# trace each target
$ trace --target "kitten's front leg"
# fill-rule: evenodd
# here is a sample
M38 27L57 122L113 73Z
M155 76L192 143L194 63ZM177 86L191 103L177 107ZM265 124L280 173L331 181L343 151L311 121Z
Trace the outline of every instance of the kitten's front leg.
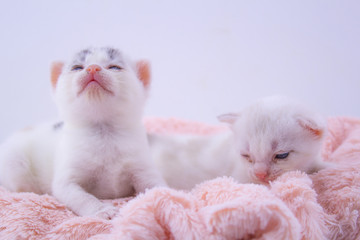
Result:
M160 173L161 172L156 169L156 167L146 162L142 162L142 163L132 167L131 170L132 182L136 192L139 193L139 192L143 192L147 189L160 186L162 187L166 187L168 186Z
M102 202L94 196L88 193L78 184L63 176L55 176L52 186L52 192L54 196L68 207L79 216L92 216L99 217L105 219L112 219L117 214L118 210L117 208L110 204L104 203Z

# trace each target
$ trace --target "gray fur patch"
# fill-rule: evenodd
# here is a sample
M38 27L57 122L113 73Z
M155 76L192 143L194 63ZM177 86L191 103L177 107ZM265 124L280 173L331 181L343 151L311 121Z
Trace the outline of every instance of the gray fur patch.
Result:
M76 59L77 60L81 62L84 62L88 54L89 56L89 54L93 52L89 49L85 49L83 50L77 54Z
M59 123L55 123L53 126L53 130L56 131L62 129L62 128L64 124L64 122L57 122Z
M119 58L121 56L120 52L116 49L112 48L106 48L106 51L108 55L110 60L114 60L115 58Z

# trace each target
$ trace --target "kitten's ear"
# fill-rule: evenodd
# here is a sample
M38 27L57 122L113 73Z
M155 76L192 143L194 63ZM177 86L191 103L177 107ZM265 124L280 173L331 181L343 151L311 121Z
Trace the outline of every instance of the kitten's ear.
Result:
M300 126L307 131L313 136L316 138L322 138L324 134L325 130L325 126L319 121L317 121L313 119L302 117L297 117L297 121Z
M54 90L56 89L56 87L58 80L59 77L62 72L62 71L64 64L63 62L57 61L55 62L53 62L51 66L51 83Z
M136 62L136 65L137 75L140 80L143 84L146 89L149 88L151 80L151 77L150 64L148 61L144 60L139 60L141 61Z
M234 122L240 117L240 114L234 113L226 113L228 114L224 114L220 115L217 117L220 122L223 122L231 125L235 123Z

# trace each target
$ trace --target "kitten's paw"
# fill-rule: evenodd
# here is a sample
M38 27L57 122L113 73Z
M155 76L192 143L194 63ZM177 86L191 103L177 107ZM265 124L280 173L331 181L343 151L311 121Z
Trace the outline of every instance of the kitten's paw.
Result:
M120 210L111 204L104 204L101 208L100 210L95 213L95 216L101 218L108 220L110 220L114 218L117 214L119 211Z

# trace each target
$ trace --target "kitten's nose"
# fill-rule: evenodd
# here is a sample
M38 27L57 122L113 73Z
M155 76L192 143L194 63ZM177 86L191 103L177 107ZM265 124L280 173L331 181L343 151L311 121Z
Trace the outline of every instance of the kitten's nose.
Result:
M86 70L87 72L91 74L95 74L97 72L101 71L101 67L100 66L96 64L91 64L93 65L89 65Z
M268 174L265 172L256 172L255 174L257 178L261 179L259 180L265 181L266 177L267 179Z

